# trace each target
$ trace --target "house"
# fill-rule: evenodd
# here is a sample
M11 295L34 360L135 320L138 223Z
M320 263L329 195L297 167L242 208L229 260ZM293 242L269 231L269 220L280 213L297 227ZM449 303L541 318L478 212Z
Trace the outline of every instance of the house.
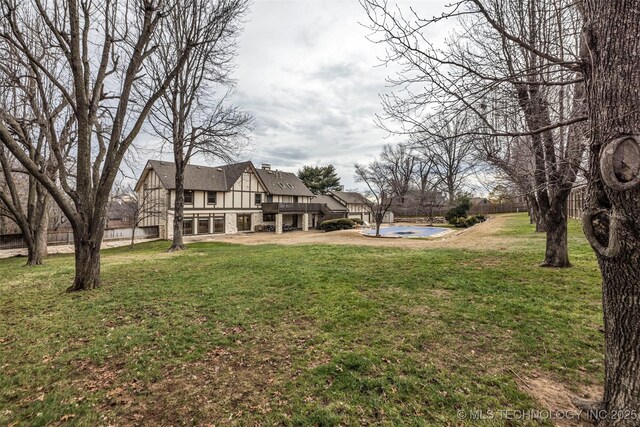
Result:
M312 216L312 227L316 227L322 220L341 218L348 218L348 210L346 206L341 204L338 200L333 197L329 195L318 195L313 198L311 202L325 205L330 212L331 213L325 214L317 214Z
M264 164L261 169L256 169L252 162L248 161L215 167L187 165L184 176L184 235L190 235L224 233L229 234L245 231L254 231L258 225L273 225L277 234L288 228L298 228L306 231L309 227L310 216L330 213L325 205L310 202L314 195L294 174L271 169L270 165ZM136 192L151 192L144 198L155 204L162 198L164 208L162 212L145 219L141 226L159 226L159 236L170 240L173 236L174 205L175 199L175 163L149 159L136 185Z
M366 199L361 194L356 192L336 191L330 191L329 195L341 204L347 211L347 218L361 218L363 221L372 222L372 214L366 202Z

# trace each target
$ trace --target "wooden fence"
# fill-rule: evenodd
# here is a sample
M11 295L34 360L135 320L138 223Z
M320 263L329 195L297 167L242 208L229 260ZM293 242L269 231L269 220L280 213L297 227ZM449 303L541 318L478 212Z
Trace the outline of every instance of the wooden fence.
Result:
M47 233L47 245L69 245L73 244L73 231L54 231ZM26 244L21 234L6 234L0 236L0 249L14 249L25 248ZM103 240L104 241L131 240L133 228L115 228L113 229L106 229L104 233ZM159 226L147 226L145 227L137 227L135 230L135 239L153 239L159 237Z
M477 204L472 206L469 213L473 215L478 214L491 214L504 213L527 212L527 206L523 203L504 203L502 204ZM392 207L391 209L396 216L424 216L430 213L428 208L402 207ZM444 216L451 206L433 207L432 212L434 216Z
M574 187L571 191L568 201L567 211L570 218L578 219L582 219L583 209L586 199L586 185L580 185Z

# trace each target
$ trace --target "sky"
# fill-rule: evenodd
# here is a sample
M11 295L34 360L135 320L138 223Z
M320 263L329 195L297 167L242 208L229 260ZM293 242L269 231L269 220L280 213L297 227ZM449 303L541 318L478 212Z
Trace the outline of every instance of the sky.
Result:
M354 163L370 163L380 152L383 145L403 142L403 138L380 129L375 123L376 114L383 113L379 95L393 90L385 79L397 69L395 64L384 64L385 46L366 39L372 32L365 27L369 19L358 0L253 0L238 41L236 66L232 76L237 84L231 102L253 116L254 126L249 147L238 160L252 160L257 168L263 163L270 163L272 168L295 173L304 165L334 165L346 190L363 188L354 179ZM412 7L423 17L431 17L444 11L448 0L388 1L405 11ZM142 159L149 156L171 161L171 150L164 150L159 157L157 151L143 152L134 163L132 175L137 176L145 163ZM432 42L442 41L447 32L447 27L435 26L430 34ZM155 138L148 133L140 136L138 146L158 146L151 141ZM206 165L211 162L203 158L194 158L191 163Z
M358 187L353 178L353 163L369 163L378 155L383 144L403 142L401 138L387 133L374 124L375 115L382 112L379 94L391 90L385 80L394 68L383 65L384 47L366 39L370 31L362 25L369 22L364 10L357 0L254 0L238 44L237 68L233 75L238 84L232 101L254 116L255 123L250 151L244 155L259 167L261 163L270 163L274 168L295 172L304 165L321 165L334 164L346 189L354 189ZM417 7L426 16L438 15L444 8L445 0L426 0L401 3L400 8Z

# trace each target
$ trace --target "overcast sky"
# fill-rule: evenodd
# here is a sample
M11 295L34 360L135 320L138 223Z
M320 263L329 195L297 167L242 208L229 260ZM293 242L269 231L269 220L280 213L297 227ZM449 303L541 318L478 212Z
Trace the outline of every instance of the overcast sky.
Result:
M390 91L386 79L395 67L382 65L385 48L368 40L369 31L361 24L368 24L366 13L357 0L254 0L238 42L238 53L233 77L237 83L232 101L254 117L255 125L250 147L239 160L252 160L257 168L262 163L270 163L273 168L295 172L304 165L319 165L334 164L346 189L356 189L361 186L354 181L354 163L368 163L376 157L384 144L403 142L402 138L388 134L374 125L375 115L382 112L379 94ZM137 146L142 147L148 144L153 150L141 153L129 168L134 170L132 175L138 177L147 157L159 157L169 161L173 158L170 149L159 156L153 142L154 136L148 133L140 136ZM401 9L415 8L423 18L441 14L448 0L397 1ZM431 42L441 41L448 29L442 26L432 29ZM193 164L208 164L207 159L193 158Z
M264 161L279 169L295 172L305 164L335 164L345 188L355 188L353 177L353 162L369 162L378 154L383 144L401 142L400 138L389 135L374 125L375 114L382 112L378 94L389 90L385 79L391 70L381 64L380 58L384 56L384 48L367 40L368 30L359 23L367 23L366 14L357 0L254 0L240 39L235 76L237 87L233 101L255 117L255 129L252 140L252 151L245 156L259 167ZM429 16L441 13L445 0L424 0L401 4L405 9L409 3Z

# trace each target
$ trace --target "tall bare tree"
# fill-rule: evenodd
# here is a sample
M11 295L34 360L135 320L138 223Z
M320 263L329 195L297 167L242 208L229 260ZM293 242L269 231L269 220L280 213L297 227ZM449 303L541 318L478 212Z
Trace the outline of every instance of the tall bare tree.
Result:
M418 130L412 134L412 145L414 149L420 156L431 164L431 173L438 177L440 186L444 189L448 196L449 203L453 202L456 196L466 185L475 168L475 148L471 136L466 134L467 128L467 120L463 114L451 118L441 115L433 116L423 122Z
M23 153L37 166L39 171L53 182L57 179L58 163L49 147L48 120L61 131L61 157L65 162L73 146L72 120L66 108L66 101L56 95L55 87L49 82L41 82L37 85L33 75L24 62L13 60L9 59L0 64L0 120L5 123L14 140L20 145ZM47 237L49 213L54 207L51 203L51 198L44 186L27 171L4 146L0 145L0 180L3 184L0 188L0 214L10 218L19 228L27 247L27 265L40 265L47 254ZM42 64L52 68L59 66L60 60L53 54L40 59ZM43 113L43 109L50 105L51 114L47 117Z
M637 412L640 405L640 289L637 282L640 275L640 168L640 98L636 95L640 83L640 1L585 0L575 3L561 3L547 9L549 19L561 20L565 13L582 12L582 18L578 23L582 30L579 54L563 56L539 48L538 44L507 26L499 15L490 12L490 6L509 2L469 0L455 3L456 11L448 15L479 15L501 40L507 40L528 53L536 56L541 68L560 67L571 75L558 86L575 85L568 119L546 125L543 120L532 124L539 128L517 133L504 133L504 136L531 136L534 143L539 137L546 143L534 160L551 156L549 131L584 121L583 112L588 112L589 159L587 199L583 224L586 236L597 256L603 280L603 313L605 328L605 385L603 399L587 407L598 411L590 412L600 427L638 426ZM529 107L545 106L544 98L539 97L534 85L545 86L550 82L538 78L525 80L529 99L536 101ZM580 140L584 131L579 126L568 130L564 148L566 153L580 152L580 143L570 148L571 141ZM576 162L559 163L551 172L575 168ZM539 14L530 18L530 27L537 25L542 29L544 22ZM512 2L523 7L536 7L544 2ZM560 44L567 40L566 35L551 38ZM556 181L562 191L568 181ZM549 171L536 167L535 174ZM567 177L571 177L575 170L569 170ZM422 21L423 26L435 20Z
M355 172L355 181L365 184L366 188L364 202L368 207L372 214L376 229L376 237L380 237L380 228L384 218L397 196L393 180L389 175L386 167L380 162L376 160L367 165L354 164Z
M432 19L419 17L413 10L404 14L381 0L362 0L377 35L375 40L388 46L388 60L400 62L404 70L390 80L402 90L382 98L386 117L406 123L405 132L417 133L425 130L424 113L435 110L448 117L467 116L467 129L457 135L487 136L502 137L498 141L519 137L528 138L534 163L533 188L540 215L544 216L547 235L544 266L565 267L570 265L568 255L566 202L582 160L585 144L585 98L579 66L579 17L571 0L511 1L462 0L452 4L452 12ZM428 40L425 28L446 17L458 17L461 30L451 35L445 49L434 47Z
M380 158L381 165L386 168L392 185L400 203L404 203L404 199L409 191L415 168L416 158L407 145L403 144L394 145L386 144L383 148Z
M175 177L176 187L174 203L173 240L169 251L184 250L183 235L184 188L185 168L193 156L199 155L224 161L231 161L245 145L252 118L238 108L228 104L229 89L233 83L229 77L235 52L234 43L240 31L240 21L247 10L248 0L178 0L192 7L190 14L186 14L178 8L169 12L166 26L161 34L163 42L154 55L153 79L157 85L170 70L170 64L175 62L179 46L183 45L192 37L194 22L198 37L203 42L194 48L184 66L171 82L168 89L151 112L151 122L155 133L164 144L171 147L176 167Z
M177 53L164 79L157 84L148 84L144 71L153 53L161 44L158 28L165 24L166 15L179 6L159 0L107 0L100 2L85 0L59 0L44 3L40 0L1 0L0 47L4 58L23 66L34 81L43 101L42 116L47 127L48 145L60 167L57 182L42 172L38 164L31 159L9 131L6 118L0 122L0 140L26 170L44 186L61 208L73 229L76 267L74 281L68 291L75 291L95 288L100 285L100 248L106 221L106 210L113 184L124 156L143 125L152 107L184 65L192 48L202 42L197 37L195 19L191 34L184 45L174 47ZM61 131L53 119L55 106L49 105L42 87L55 86L57 96L66 102L65 107L72 116L77 143L73 167L66 164L63 158ZM57 67L51 67L43 59L53 55L61 60ZM192 14L189 7L183 13ZM139 89L145 83L146 90ZM10 112L3 111L5 118Z

